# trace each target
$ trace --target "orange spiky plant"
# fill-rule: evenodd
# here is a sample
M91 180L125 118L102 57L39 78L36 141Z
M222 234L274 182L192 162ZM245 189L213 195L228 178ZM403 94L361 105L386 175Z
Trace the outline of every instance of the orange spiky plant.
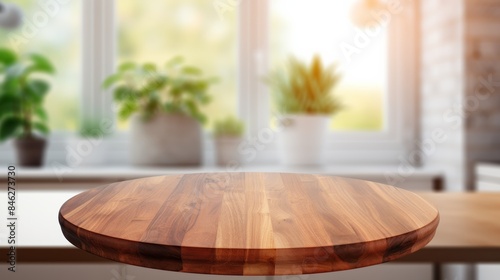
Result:
M339 99L332 94L333 89L337 86L341 78L337 71L337 65L324 66L320 57L315 55L310 64L300 61L294 57L290 57L286 67L277 69L270 74L265 80L267 84L271 87L271 94L278 111L282 114L297 114L320 115L332 115L340 111L343 107Z

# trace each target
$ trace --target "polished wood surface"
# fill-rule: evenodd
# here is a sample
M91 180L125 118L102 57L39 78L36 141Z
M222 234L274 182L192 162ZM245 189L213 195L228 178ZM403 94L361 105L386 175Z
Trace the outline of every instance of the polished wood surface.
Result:
M390 261L412 253L424 247L433 237L439 221L438 211L430 204L416 194L389 186L370 182L336 177L294 174L250 173L219 173L164 176L117 183L91 190L78 195L66 202L60 210L59 219L64 236L74 245L93 254L124 263L167 270L197 273L235 275L284 275L317 273L356 268Z
M479 193L422 193L420 195L439 209L441 219L439 228L434 238L431 242L425 249L404 258L400 261L411 262L430 262L453 263L489 263L493 262L500 263L500 193L477 192Z
M439 194L422 194L422 196L435 205L450 218L442 221L438 234L432 243L441 247L455 247L459 246L464 247L470 246L475 247L500 247L500 198L498 194L490 193L443 193ZM482 229L480 232L476 229Z

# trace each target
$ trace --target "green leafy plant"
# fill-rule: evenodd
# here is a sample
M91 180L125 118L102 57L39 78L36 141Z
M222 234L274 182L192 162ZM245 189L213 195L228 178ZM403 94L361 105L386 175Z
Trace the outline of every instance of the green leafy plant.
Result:
M229 116L226 118L215 122L214 129L214 136L217 137L225 136L236 137L240 137L244 134L245 128L245 127L244 123L240 120L233 116Z
M181 113L193 117L202 123L206 122L207 118L201 111L200 107L208 104L211 100L210 96L208 92L210 85L217 80L213 78L204 78L201 70L192 66L185 65L182 57L176 57L166 63L165 67L161 68L151 63L140 65L130 62L122 64L118 69L117 73L113 74L104 81L103 87L107 89L113 87L114 100L119 105L119 117L124 120L129 118L132 114L137 113L141 114L143 118L147 120L159 112L176 113Z
M324 66L320 56L315 56L309 65L290 56L288 63L284 69L280 68L272 72L264 81L270 86L272 98L280 114L298 114L321 115L331 115L340 111L343 107L339 99L332 94L332 90L337 86L340 80L340 76L336 71L336 65Z
M109 136L110 132L105 129L103 129L102 121L98 119L86 119L81 122L79 132L80 137L87 138L95 139Z
M41 76L46 75L51 75L55 73L55 69L48 59L38 54L31 54L26 56L20 57L13 51L8 49L0 49L0 141L4 141L10 138L30 138L34 137L35 133L48 134L49 130L47 123L48 119L47 114L43 106L44 99L50 89L50 85L48 81Z

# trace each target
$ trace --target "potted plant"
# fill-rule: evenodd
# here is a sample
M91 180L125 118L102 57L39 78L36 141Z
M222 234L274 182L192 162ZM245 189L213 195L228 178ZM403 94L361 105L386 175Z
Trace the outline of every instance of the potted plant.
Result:
M271 93L274 104L280 115L280 129L279 138L280 152L282 163L286 165L318 165L324 163L324 153L331 116L341 110L342 106L338 98L332 95L332 91L339 82L340 76L336 71L336 65L324 66L320 57L315 55L310 64L300 61L293 57L289 59L286 68L275 70L265 79L271 89Z
M47 123L48 119L47 114L43 106L45 96L49 92L50 86L47 80L43 79L42 75L47 74L53 74L55 71L53 65L44 57L38 54L33 54L23 57L19 57L14 51L7 49L0 49L0 141L4 141L13 137L19 166L37 167L42 165L45 149L47 145L47 140L41 136L49 134L49 129Z
M216 79L203 77L202 71L194 67L185 65L182 58L176 57L168 62L165 67L160 68L153 64L138 65L134 63L126 63L120 66L117 73L107 78L104 84L105 88L114 87L114 99L118 106L118 114L121 119L131 119L131 129L132 135L131 148L132 160L135 165L198 165L202 163L202 131L201 124L206 123L206 116L201 112L200 107L210 102L209 87Z
M233 163L239 163L241 157L239 151L238 153L238 148L243 139L242 139L245 129L244 123L240 120L233 116L230 116L226 118L215 122L214 131L215 144L216 152L216 161L218 165L223 166L227 166Z

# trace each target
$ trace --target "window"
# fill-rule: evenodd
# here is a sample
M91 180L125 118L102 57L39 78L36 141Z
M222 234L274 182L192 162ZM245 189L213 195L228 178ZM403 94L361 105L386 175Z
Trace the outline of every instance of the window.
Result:
M148 0L141 1L133 0L117 0L118 44L118 62L133 61L138 63L153 62L161 65L176 56L183 56L186 63L201 68L206 76L219 78L219 82L212 86L210 92L213 97L212 103L206 108L205 112L209 118L209 128L214 120L225 117L229 114L236 115L237 81L238 77L237 46L237 11L229 12L222 14L218 13L211 1L201 0L170 0L166 1Z
M339 1L317 0L308 1L292 0L257 0L240 3L240 16L245 14L245 20L240 20L240 32L246 31L252 36L249 41L245 35L240 46L240 61L248 55L263 59L249 59L251 66L240 67L246 71L239 77L246 77L262 69L262 60L270 67L281 65L290 53L304 59L310 59L313 54L318 53L328 62L340 61L344 78L335 93L343 99L347 109L333 117L328 157L331 163L347 164L356 163L397 164L402 156L413 148L413 144L418 135L417 126L415 122L418 111L417 99L418 85L417 80L418 62L417 49L418 43L417 13L418 5L413 1L387 1L389 6L378 12L384 13L383 18L377 18L383 27L376 31L356 28L352 23L350 16L353 5L362 1ZM259 108L266 108L270 100L265 87L245 93L245 88L240 88L241 98L257 95L250 103L253 109L246 109L245 115L255 136L263 127L269 127L270 115L258 116ZM356 54L347 59L341 47L346 44L357 47ZM270 154L276 147L269 145L264 157L271 158ZM359 44L359 36L368 36L366 44ZM270 40L264 45L252 41L261 41L266 39ZM259 75L254 74L253 83L259 82ZM252 121L251 116L257 116L258 121ZM398 11L394 13L394 6L399 6ZM248 82L243 79L247 85L252 85L252 81ZM250 46L251 50L245 50Z
M387 31L382 27L377 35L369 38L369 42L355 54L349 55L342 50L347 44L354 46L354 40L358 30L354 25L351 16L352 7L359 0L337 1L313 0L306 1L298 0L271 0L270 57L271 67L279 67L291 55L308 61L316 54L320 55L324 62L329 64L338 63L342 70L342 81L335 90L335 95L339 97L345 105L345 109L333 117L332 129L336 131L382 131L385 127L384 117L385 105L388 58L387 53Z
M278 65L289 53L307 59L317 52L328 62L339 60L343 65L344 78L336 93L342 97L347 106L346 110L334 117L329 158L338 163L355 162L397 163L398 158L406 148L404 144L409 139L415 139L411 131L402 131L416 127L411 123L412 111L407 105L404 112L402 104L413 101L417 88L414 77L416 66L414 53L415 41L411 34L415 34L415 4L408 4L401 14L391 16L390 23L375 36L370 36L368 45L346 62L339 45L343 42L354 44L355 37L359 30L354 27L349 16L354 0L344 1L316 0L263 0L243 1L221 0L212 1L198 0L141 1L125 0L109 1L89 0L84 2L84 20L88 20L84 26L99 25L84 36L84 46L88 40L95 51L85 55L85 63L91 64L92 73L99 73L87 81L95 90L84 91L84 96L95 95L89 104L103 96L108 96L106 108L112 107L109 93L101 92L99 83L121 62L131 60L138 62L152 61L159 64L176 55L183 55L189 63L201 67L207 75L220 76L220 83L211 89L215 101L206 111L211 121L230 113L239 114L247 123L249 135L253 139L264 129L272 127L271 118L270 99L263 78L269 68ZM269 142L264 158L275 161L275 145Z
M48 57L54 65L57 71L52 80L52 88L45 101L45 105L49 114L49 125L53 131L68 130L75 130L78 122L81 72L81 31L81 1L60 1L63 5L56 1L16 0L15 4L20 6L24 14L24 22L22 27L13 31L0 30L0 46L10 48L22 54L36 52Z
M209 117L208 131L215 120L230 114L237 114L246 121L249 134L253 140L263 129L273 128L270 100L263 78L269 69L283 64L289 54L308 60L317 52L327 64L338 61L342 67L343 79L335 92L345 103L346 109L333 118L330 152L335 162L396 163L409 140L415 139L413 117L417 106L401 106L405 104L414 104L418 87L415 79L417 66L416 47L416 4L410 1L401 14L391 16L390 23L374 36L369 36L369 43L348 60L342 50L342 43L355 45L355 37L359 31L351 22L350 13L355 0L340 1L322 0L259 0L245 1L223 0L170 0L166 1L146 0L74 0L70 1L49 1L45 3L61 3L57 12L50 13L45 27L38 29L28 43L19 45L20 51L35 51L48 55L56 65L58 73L54 78L53 89L47 100L53 130L74 130L78 124L78 115L115 118L111 93L102 89L102 81L115 71L117 65L124 61L153 62L159 65L178 55L183 56L188 64L200 67L207 76L218 76L220 82L211 88L213 103L204 111ZM37 0L20 0L15 2L22 7L28 22L40 11L44 11ZM273 160L277 159L276 146L270 142L266 147L266 158ZM125 147L121 138L127 136L119 132L111 141L117 141L116 155ZM0 30L0 43L9 45L10 33ZM125 123L118 126L119 130L128 129Z

